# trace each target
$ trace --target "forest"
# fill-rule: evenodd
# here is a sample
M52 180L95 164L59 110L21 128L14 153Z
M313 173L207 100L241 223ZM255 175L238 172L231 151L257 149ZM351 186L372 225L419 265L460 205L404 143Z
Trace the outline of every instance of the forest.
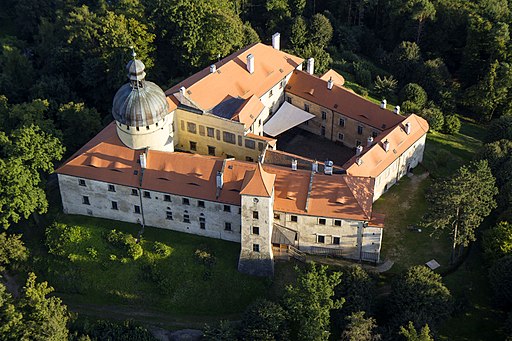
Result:
M500 330L512 341L512 63L512 45L509 25L512 21L512 1L505 0L120 0L3 0L0 4L0 223L7 231L0 234L0 270L25 273L26 282L18 297L13 297L4 285L0 283L0 338L7 340L31 339L48 340L100 340L112 332L118 338L152 340L147 330L130 322L117 324L112 322L78 323L70 314L57 296L52 296L52 283L38 281L26 262L31 251L18 234L10 232L25 220L44 215L50 207L46 185L50 182L49 175L60 162L71 155L112 120L111 111L112 100L118 88L127 81L125 68L133 48L146 67L148 79L166 89L192 74L245 46L257 42L269 43L273 33L281 32L281 49L304 58L315 58L316 73L321 74L331 68L343 75L347 86L360 95L379 102L383 99L402 108L402 113L416 113L428 120L431 130L449 134L458 134L462 121L472 122L487 129L483 145L470 162L448 176L437 179L425 199L430 203L424 224L451 231L454 221L461 233L453 238L453 257L463 259L468 246L481 239L496 307L507 317ZM298 272L296 286L288 286L277 302L259 301L248 307L238 324L222 323L207 325L205 337L212 340L282 340L326 340L335 337L344 340L432 340L436 335L443 319L463 310L444 285L439 275L420 267L413 267L393 280L393 289L387 300L375 302L367 298L378 294L374 287L380 282L356 266L341 274L314 266ZM53 246L47 237L45 242L50 254ZM478 229L481 223L487 227L481 234ZM463 216L457 215L460 209L468 213ZM75 237L71 228L68 242ZM304 312L304 306L317 308Z

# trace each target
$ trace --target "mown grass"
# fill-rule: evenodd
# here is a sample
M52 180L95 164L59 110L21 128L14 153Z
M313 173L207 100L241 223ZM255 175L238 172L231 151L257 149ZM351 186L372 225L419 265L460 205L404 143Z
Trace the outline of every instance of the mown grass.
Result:
M81 240L74 250L72 260L48 254L36 255L34 265L37 273L55 287L57 294L64 293L67 300L79 304L117 305L122 304L166 312L177 315L221 315L239 313L257 298L266 296L273 289L271 280L244 275L237 271L237 264L240 248L239 244L177 232L147 227L140 242L144 251L143 256L136 260L120 255L104 238L104 233L114 229L136 236L141 226L132 224L90 217L67 215L59 215L57 221L71 225L78 225L88 232L86 237ZM194 255L196 250L206 251L214 257L213 265L207 266ZM154 250L154 241L163 242L171 248L171 253L167 256L158 255ZM149 271L148 264L154 264L157 274ZM97 251L95 258L89 254L90 247Z

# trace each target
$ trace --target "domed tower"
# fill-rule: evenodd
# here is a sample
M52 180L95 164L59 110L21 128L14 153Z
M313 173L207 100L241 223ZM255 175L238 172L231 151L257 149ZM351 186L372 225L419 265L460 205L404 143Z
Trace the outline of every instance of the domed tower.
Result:
M166 96L160 87L153 83L145 80L145 65L139 60L135 58L136 54L133 51L133 58L127 65L128 77L130 82L122 86L117 92L113 101L112 114L116 122L118 136L124 144L132 149L141 149L148 148L165 151L174 151L173 131L172 124L174 113L169 111L169 107L167 101Z

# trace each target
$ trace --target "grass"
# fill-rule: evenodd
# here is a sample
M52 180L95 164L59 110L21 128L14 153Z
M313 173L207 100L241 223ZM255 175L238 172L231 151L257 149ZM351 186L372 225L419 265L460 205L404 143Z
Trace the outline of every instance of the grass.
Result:
M446 177L453 173L462 165L473 159L475 154L482 145L481 139L484 137L486 132L485 127L466 121L461 121L462 124L460 132L454 135L445 134L438 132L430 132L427 136L427 142L424 157L424 165L434 177Z
M177 232L153 228L146 228L141 244L144 251L143 256L136 260L122 256L118 250L114 250L105 240L104 233L114 229L137 236L139 225L90 217L66 215L60 215L57 221L71 225L78 225L86 232L75 248L73 260L46 254L41 248L35 258L34 266L41 279L48 280L56 289L57 294L64 294L65 301L77 304L120 305L138 306L142 309L152 309L176 315L203 315L218 316L241 313L252 301L273 291L272 282L267 279L248 276L237 272L237 263L240 248L239 244ZM214 256L214 262L210 269L194 255L196 250L205 251ZM171 248L171 253L168 257L160 255L153 251L155 240L164 243ZM95 258L88 253L87 248L93 248L98 252ZM154 263L156 272L143 265Z
M416 169L417 176L411 178L405 177L396 184L375 203L373 211L386 214L385 229L383 236L381 258L394 261L394 265L387 274L396 274L404 271L411 266L423 264L432 259L436 259L441 265L439 272L448 267L450 252L450 239L447 233L437 233L432 237L432 231L423 229L421 233L407 228L417 226L426 210L425 192L432 180L420 169Z

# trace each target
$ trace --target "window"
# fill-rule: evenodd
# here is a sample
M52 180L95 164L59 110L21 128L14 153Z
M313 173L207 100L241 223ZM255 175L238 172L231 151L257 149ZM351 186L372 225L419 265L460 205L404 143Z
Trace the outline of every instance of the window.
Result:
M144 198L151 198L151 195L149 191L144 191L143 194Z
M269 97L270 99L273 95L273 91L272 88L269 92Z
M166 211L166 219L169 220L173 220L173 215L172 211Z
M164 197L164 201L169 202L171 202L171 198L170 195L165 194Z
M198 200L197 206L201 208L204 208L205 206L205 202L201 200Z
M323 235L317 235L317 243L319 243L324 244L325 242L325 236Z
M363 126L360 126L360 124L357 128L357 133L360 135L364 134L363 133Z
M208 127L207 128L207 136L213 138L214 138L214 128Z
M185 205L190 205L190 200L187 198L182 198L182 204Z
M136 205L134 205L134 212L135 214L139 214L141 213L140 206Z
M256 252L260 252L260 248L259 244L253 244L253 251Z
M326 132L326 130L325 126L321 126L321 136L325 136Z
M238 135L238 145L241 146L242 146L242 140L243 140L241 135Z
M255 149L255 141L247 139L245 141L245 147L251 149Z
M225 222L225 225L224 230L228 231L232 231L232 227L230 222Z
M321 112L322 118L322 120L326 120L327 116L327 113L324 111Z
M258 121L258 126L261 127L262 121L260 118Z
M319 224L322 225L326 225L326 219L324 218L320 218L318 221Z
M341 226L342 225L342 221L340 220L334 220L334 225L337 226Z
M258 149L259 151L263 151L264 148L264 144L262 142L258 142Z
M187 122L187 131L191 133L196 134L196 124L191 122Z
M344 134L343 133L339 133L338 136L338 140L343 141L344 139Z
M220 141L221 136L220 135L220 130L217 129L216 132L216 139Z
M115 186L110 184L108 186L108 191L113 192L115 192Z
M292 102L292 98L288 96L287 95L286 100L287 102L291 104Z
M216 156L215 155L215 147L213 146L208 146L208 155Z
M337 245L341 244L340 243L340 237L334 236L333 236L332 240L332 244Z
M255 161L254 160L252 157L246 156L245 160L246 158L246 161L251 162Z
M259 212L257 211L253 211L253 219L259 219Z
M146 129L149 130L151 128L148 126L146 126Z
M79 186L84 186L85 188L86 185L85 180L81 179L79 179Z
M89 197L87 196L83 196L82 199L82 203L86 205L90 205Z
M307 112L311 111L310 110L310 105L308 104L304 104L304 110Z
M295 215L291 215L290 220L291 218L291 222L298 222L298 217Z
M236 142L236 138L235 134L229 133L231 132L225 132L224 130L223 134L223 138L224 142L231 143L231 144L235 144Z
M225 212L231 212L231 206L229 205L224 205L223 210Z
M345 120L344 118L340 118L339 121L339 125L340 127L344 127L345 125Z
M183 222L186 223L190 223L190 217L187 210L186 212L185 210L183 217Z
M197 142L189 141L190 146L190 150L193 151L197 151Z
M203 216L202 215L199 219L200 226L201 227L199 228L204 230L206 226L205 221L205 217Z
M138 196L138 190L136 189L132 189L131 191L131 195L136 196Z
M116 201L112 201L111 204L111 209L114 210L118 210L118 203Z
M253 226L252 229L252 233L256 235L259 235L259 227L257 226Z
M279 220L280 220L280 214L276 213L274 213L274 219Z

